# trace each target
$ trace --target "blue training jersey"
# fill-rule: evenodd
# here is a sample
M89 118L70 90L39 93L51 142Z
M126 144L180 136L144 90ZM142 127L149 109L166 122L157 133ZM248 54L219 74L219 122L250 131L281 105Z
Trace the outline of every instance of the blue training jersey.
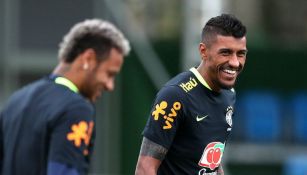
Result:
M168 149L168 153L162 162L158 170L158 175L206 175L215 174L221 162L226 142L232 128L232 118L234 110L235 97L235 93L233 89L228 90L223 89L219 92L212 91L206 82L195 68L191 68L190 71L181 73L168 82L158 93L152 107L148 121L143 132L144 137Z
M94 106L78 93L74 92L66 86L54 82L56 77L46 77L35 82L15 92L4 107L1 113L0 120L0 163L1 169L0 174L7 175L35 175L45 175L49 172L55 172L56 169L48 169L48 162L51 168L56 167L64 167L65 172L71 169L79 175L87 174L89 167L89 160L92 153L95 132L94 121Z

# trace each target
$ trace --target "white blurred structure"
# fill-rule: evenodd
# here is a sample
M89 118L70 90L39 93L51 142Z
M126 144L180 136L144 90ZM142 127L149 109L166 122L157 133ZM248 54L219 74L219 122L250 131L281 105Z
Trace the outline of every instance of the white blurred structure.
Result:
M220 0L216 0L212 1L208 0L192 0L194 1L185 0L183 5L184 17L183 33L182 49L183 50L182 57L181 66L183 70L187 70L192 67L197 65L200 61L200 58L198 50L199 43L201 42L201 33L202 29L205 24L210 18L218 15L222 13L224 5L224 1Z

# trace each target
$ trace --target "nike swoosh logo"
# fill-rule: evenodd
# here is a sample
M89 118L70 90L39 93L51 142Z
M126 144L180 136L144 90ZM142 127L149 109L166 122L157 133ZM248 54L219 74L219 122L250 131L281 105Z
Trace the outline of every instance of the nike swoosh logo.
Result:
M198 116L196 118L197 122L204 120L208 115L202 117Z

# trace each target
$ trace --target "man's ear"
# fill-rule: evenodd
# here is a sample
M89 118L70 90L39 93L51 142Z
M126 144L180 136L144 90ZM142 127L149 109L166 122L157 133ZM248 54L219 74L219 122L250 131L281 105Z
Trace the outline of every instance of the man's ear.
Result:
M85 70L92 70L96 67L97 63L97 57L96 53L93 49L89 48L91 49L87 49L83 52L82 57L82 68Z
M202 60L206 60L207 58L207 54L208 50L207 46L203 43L200 43L199 46L199 52L202 59Z

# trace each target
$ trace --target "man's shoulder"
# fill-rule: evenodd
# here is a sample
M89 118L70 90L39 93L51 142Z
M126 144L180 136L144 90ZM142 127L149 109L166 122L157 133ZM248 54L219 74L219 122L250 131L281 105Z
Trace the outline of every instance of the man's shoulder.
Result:
M21 98L25 98L26 96L30 96L32 94L36 92L40 92L41 90L39 89L44 89L44 87L48 82L44 79L40 79L38 80L37 80L26 85L17 90L11 95L10 99Z
M200 83L196 76L190 71L186 71L179 74L170 80L165 86L176 86L178 90L179 91L183 93L183 94L188 93L189 93L193 90L198 89L199 92L199 88L203 86L199 86L200 84Z
M183 102L186 97L186 92L182 86L182 84L184 84L189 81L190 78L194 75L189 72L182 72L174 77L165 84L159 91L156 96L158 99L173 100L179 100Z
M164 85L167 86L180 86L180 84L185 83L183 82L190 81L188 80L194 77L194 75L189 71L184 71L186 72L182 72L178 74L175 76Z
M68 104L87 106L89 108L91 108L91 104L80 94L74 92L67 88L67 87L54 83L51 79L47 78L42 78L29 84L18 90L10 97L9 101L13 102L14 104L18 103L22 101L28 105L30 105L34 103L39 106L40 105L44 105L49 104L51 108L51 106L57 106L58 109L65 107Z
M182 94L184 92L180 85L185 82L188 81L190 76L192 76L193 75L189 72L183 72L178 74L171 79L160 89L159 93L163 92L173 94Z

